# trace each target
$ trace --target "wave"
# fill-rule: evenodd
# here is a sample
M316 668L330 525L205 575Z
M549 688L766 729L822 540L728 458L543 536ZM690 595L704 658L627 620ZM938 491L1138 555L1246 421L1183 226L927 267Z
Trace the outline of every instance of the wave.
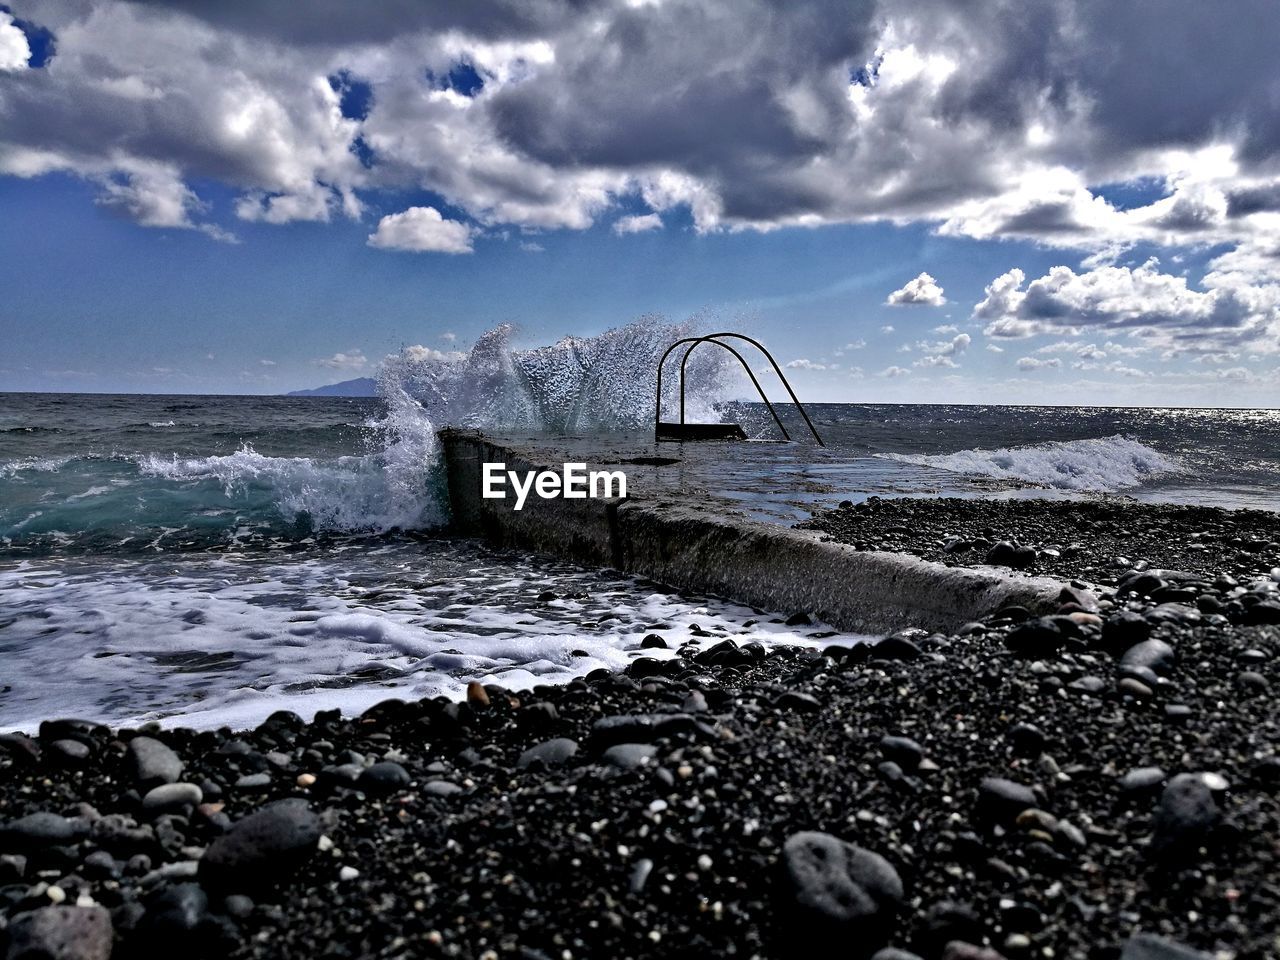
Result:
M1010 448L965 450L946 455L926 455L883 453L876 455L882 458L959 473L1022 481L1050 488L1094 492L1109 492L1135 487L1157 477L1179 472L1182 468L1180 461L1127 437L1117 435L1099 438L1053 442Z
M596 432L647 427L653 418L656 361L672 342L691 333L692 326L640 321L590 338L568 338L550 346L521 350L511 347L512 327L503 326L485 333L469 352L441 352L413 346L385 360L378 380L383 412L347 433L348 424L300 423L295 412L278 422L265 422L251 434L284 455L266 455L238 427L209 423L198 438L206 445L234 452L204 456L185 423L183 440L134 440L134 436L174 434L174 420L151 420L127 441L144 445L140 452L21 458L0 464L0 547L23 552L218 548L304 539L316 535L372 535L438 528L447 522L448 512L436 433L443 426L465 426L496 430L547 430L562 433ZM690 380L702 388L690 398L695 419L716 418L725 364L710 350L692 359Z
M384 361L378 381L381 396L402 394L415 400L440 425L496 430L536 430L568 434L608 432L646 428L653 422L657 363L671 343L694 334L698 323L668 324L646 318L592 337L567 337L551 345L523 350L512 348L513 326L504 324L482 335L468 353L410 347ZM720 350L696 351L688 365L690 419L719 421L733 372ZM674 374L664 380L664 407L676 404L678 379Z

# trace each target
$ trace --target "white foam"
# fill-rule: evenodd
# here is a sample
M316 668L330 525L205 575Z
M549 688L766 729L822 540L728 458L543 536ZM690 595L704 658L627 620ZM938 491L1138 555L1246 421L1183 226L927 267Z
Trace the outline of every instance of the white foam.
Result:
M304 457L268 457L246 445L231 455L189 458L146 456L138 461L141 474L182 483L215 482L229 499L257 493L267 495L285 521L308 520L313 530L352 533L383 533L398 529L415 529L439 525L445 514L429 476L435 462L435 431L423 415L415 418L406 403L397 406L390 400L388 418L381 422L387 433L386 447L371 454L320 460Z
M975 449L942 455L878 454L883 458L960 473L1023 481L1051 488L1099 492L1114 491L1138 486L1151 479L1180 471L1181 465L1178 460L1132 439L1117 435L1100 438L1055 442L994 450Z
M385 361L378 378L382 396L401 394L418 400L438 424L496 430L546 430L564 434L646 429L653 421L657 363L671 343L694 334L694 324L669 324L643 319L592 337L567 337L552 345L522 351L512 347L513 328L505 324L483 334L468 353L443 353L411 347ZM691 357L688 370L688 418L717 422L735 370L722 349L702 349ZM674 351L665 368L664 407L670 412L677 402L681 351Z
M5 650L7 692L0 693L0 730L36 726L41 719L63 715L130 725L153 719L200 728L250 726L281 707L309 716L317 710L338 708L352 715L387 697L462 696L471 679L521 689L544 683L562 683L598 668L621 669L636 655L667 657L688 640L710 645L724 638L805 645L858 642L851 634L815 640L816 627L790 628L780 622L743 625L759 614L735 604L689 600L643 587L633 579L538 561L498 559L465 543L403 544L286 562L200 555L105 565L98 561L28 561L0 574L0 648ZM668 650L639 650L645 633L660 627ZM548 589L581 597L538 603L537 594Z

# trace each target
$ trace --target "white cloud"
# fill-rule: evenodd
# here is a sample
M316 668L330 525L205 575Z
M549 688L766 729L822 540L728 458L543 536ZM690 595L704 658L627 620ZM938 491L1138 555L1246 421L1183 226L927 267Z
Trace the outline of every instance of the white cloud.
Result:
M881 334L889 334L895 332L895 326L886 324L880 327Z
M661 217L655 213L650 214L625 216L615 221L612 227L613 232L618 236L662 229L663 224Z
M82 0L29 5L58 38L51 68L25 69L29 43L8 14L0 13L0 106L0 173L30 178L61 170L90 179L113 208L147 226L195 228L226 238L214 225L225 212L267 223L361 217L365 198L428 192L482 228L583 229L642 200L652 212L640 220L685 210L699 232L878 221L925 224L951 236L1023 239L1086 256L1086 272L1113 265L1134 245L1216 251L1207 290L1258 288L1280 277L1280 128L1274 122L1280 6L1260 3L1242 17L1228 4L1172 0L1158 19L1129 4L1099 15L1096 0L1024 0L1014 18L1000 5L960 5L943 1L775 4L760 0L642 3L583 3L322 5L304 18L257 4L159 3ZM205 208L193 185L213 181L239 194L230 211ZM444 78L463 61L484 81L479 91L450 89ZM1118 207L1098 187L1128 185L1139 201ZM912 300L906 285L896 303L941 301L942 289ZM367 113L343 101L367 84ZM461 253L472 237L455 233L444 248Z
M998 354L1004 352L1004 348L992 343L987 343L985 347L987 351Z
M277 365L275 361L268 359L259 359L259 365L266 367L272 367Z
M943 288L937 284L933 277L926 272L921 272L918 276L890 294L884 303L895 306L908 305L942 306L946 303Z
M402 212L385 216L381 219L375 232L368 237L368 245L382 249L421 252L436 252L452 254L473 253L471 228L463 223L446 219L433 207L412 207Z
M821 371L836 368L838 365L812 361L806 358L798 358L788 362L784 365L786 369L796 369L814 371Z
M449 331L439 334L439 339L445 342L452 343L456 342L458 338L456 333Z
M24 32L15 25L13 17L8 13L0 9L0 72L22 70L26 68L31 54L30 46Z
M1018 359L1016 365L1019 370L1029 371L1048 368L1055 369L1060 369L1062 365L1061 359L1055 357L1047 360L1031 356L1025 356Z
M1266 353L1280 349L1280 285L1213 287L1202 292L1190 288L1186 277L1160 273L1157 261L1151 260L1139 267L1104 266L1078 273L1062 265L1025 285L1025 275L1016 268L999 277L986 287L986 297L975 306L972 317L985 323L984 333L997 338L1020 338L1052 333L1076 335L1089 331L1124 334L1171 353L1217 352L1244 344Z
M353 370L363 369L369 362L360 349L354 349L347 352L338 352L331 357L313 361L318 365L334 369Z
M464 358L467 355L459 351L442 351L422 345L412 345L402 349L400 356L415 362L453 362Z
M898 378L911 375L911 370L908 368L904 368L896 365L892 365L880 372L880 376L886 378Z
M930 342L921 340L915 347L926 354L913 364L919 367L945 367L954 368L959 366L953 358L966 352L971 343L971 336L966 333L958 333L949 341Z

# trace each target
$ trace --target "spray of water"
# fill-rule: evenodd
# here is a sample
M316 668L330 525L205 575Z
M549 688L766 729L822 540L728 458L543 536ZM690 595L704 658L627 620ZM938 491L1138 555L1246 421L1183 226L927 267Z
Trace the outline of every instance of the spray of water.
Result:
M567 337L552 345L523 350L511 347L512 327L502 325L481 336L469 353L447 353L410 346L384 363L378 389L390 407L415 402L432 424L495 430L533 430L564 434L596 433L646 429L653 421L657 362L674 341L695 334L695 323L672 324L646 318L592 337ZM690 420L717 421L734 377L723 351L703 348L692 355L688 368L687 414ZM682 351L676 351L668 362L664 391L664 409L674 413L678 399L678 365Z

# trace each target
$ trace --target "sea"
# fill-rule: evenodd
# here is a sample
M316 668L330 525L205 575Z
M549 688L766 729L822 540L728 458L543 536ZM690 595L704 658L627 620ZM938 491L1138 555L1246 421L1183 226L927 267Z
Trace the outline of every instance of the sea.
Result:
M201 728L253 726L275 710L358 712L387 697L462 696L473 679L516 690L625 666L651 632L664 638L669 656L684 642L708 644L728 637L813 646L859 641L820 624L787 625L787 611L759 611L713 597L687 595L646 579L507 550L450 535L436 429L446 424L601 433L645 429L653 418L651 384L629 386L630 405L615 402L619 363L637 345L580 341L523 354L501 344L489 355L415 356L387 365L378 398L0 394L0 730L29 729L54 716L132 725L150 721ZM811 507L874 495L1114 497L1280 510L1280 412L1274 410L821 404L808 409L826 445L762 443L753 469L721 477L724 496L757 506L772 490L781 509L755 511L773 522L789 522ZM765 439L771 424L762 406L709 399L699 415L740 419ZM803 478L816 478L805 498L793 497ZM469 401L461 384L479 384Z

